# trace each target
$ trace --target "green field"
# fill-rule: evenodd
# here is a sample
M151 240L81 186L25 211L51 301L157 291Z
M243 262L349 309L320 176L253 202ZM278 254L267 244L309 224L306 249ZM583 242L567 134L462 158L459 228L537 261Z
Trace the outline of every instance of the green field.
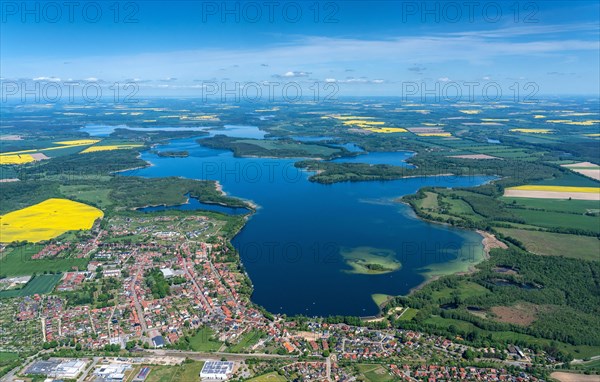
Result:
M433 192L425 192L426 197L418 202L418 204L421 208L434 210L438 208L438 202L437 200L438 194L437 194Z
M595 237L582 236L544 232L518 229L498 228L497 230L503 234L517 239L523 243L529 252L550 256L562 256L570 258L582 259L587 260L600 261L600 241Z
M368 381L373 382L382 382L393 381L394 379L390 374L383 366L375 364L365 364L363 365L357 365L360 372Z
M22 247L8 249L4 255L0 259L0 275L7 276L32 275L34 273L40 274L44 272L63 272L73 270L75 266L79 270L86 269L88 263L88 259L78 258L56 258L38 259L32 260L31 256L38 252L42 247L34 245L27 245Z
M502 197L499 199L514 207L536 209L543 209L547 211L564 212L583 214L590 210L600 210L600 201L570 200L558 200L529 198L520 198Z
M190 338L190 345L193 351L210 352L217 351L221 347L222 343L217 341L213 338L215 333L208 327L204 327L197 332L194 336Z
M460 281L457 288L446 288L439 290L432 291L431 296L433 301L438 301L447 300L451 298L456 295L462 299L466 299L466 298L484 295L490 291L482 286L476 283L468 281Z
M569 228L595 232L600 234L600 225L597 216L579 215L568 213L519 209L515 209L511 211L517 216L523 219L527 224L547 228Z
M62 274L57 274L53 275L41 275L37 276L29 281L23 288L19 289L3 291L0 292L0 298L7 298L28 296L36 294L45 294L51 292L62 277Z
M0 351L0 365L2 365L6 363L16 359L19 358L19 353L7 352Z
M564 186L587 187L600 187L600 182L594 180L581 175L574 173L570 172L559 178L556 178L544 180L532 183L532 184L545 185Z
M248 382L285 382L288 380L287 379L275 372L274 372L253 378L247 381Z
M581 368L585 370L591 369L595 369L596 370L600 369L600 359L594 359L596 360L592 360L577 364L577 368Z
M101 209L104 210L113 204L109 197L111 190L104 188L99 189L97 186L91 185L61 185L59 188L60 192L70 199L92 204Z
M145 382L192 382L192 381L196 382L200 380L199 377L200 372L205 362L190 362L177 366L165 366L153 367L148 376Z

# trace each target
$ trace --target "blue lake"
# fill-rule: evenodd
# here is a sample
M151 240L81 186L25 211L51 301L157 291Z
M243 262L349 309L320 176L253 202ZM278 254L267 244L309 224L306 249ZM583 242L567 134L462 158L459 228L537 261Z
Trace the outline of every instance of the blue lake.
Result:
M461 187L478 185L493 179L489 177L429 177L380 182L348 182L324 185L307 181L310 173L294 168L295 159L251 158L235 158L230 151L210 149L199 145L195 139L181 139L154 148L160 151L189 151L189 158L160 157L150 152L143 153L142 158L152 163L151 167L127 172L122 175L153 177L179 176L196 179L218 180L228 194L255 202L259 208L233 242L254 285L253 301L276 313L315 315L351 315L366 316L378 313L378 308L371 298L373 294L403 295L424 282L429 276L464 270L482 259L483 249L480 236L476 233L425 222L416 218L409 206L393 201L401 196L413 193L426 186ZM351 269L341 254L350 252L392 254L402 265L400 269L386 274L372 275L349 273ZM408 152L362 155L363 161L373 157L379 163L389 159L395 165L413 154Z

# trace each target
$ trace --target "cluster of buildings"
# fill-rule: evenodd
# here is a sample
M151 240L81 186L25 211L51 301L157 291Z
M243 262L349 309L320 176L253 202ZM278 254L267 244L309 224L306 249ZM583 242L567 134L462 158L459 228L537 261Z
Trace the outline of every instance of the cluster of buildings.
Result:
M398 377L404 381L426 380L431 381L500 381L513 382L539 381L541 380L524 372L515 375L504 369L469 367L462 367L438 365L424 365L415 366L407 365L399 366L392 364L389 367L393 375Z
M86 369L89 360L75 359L50 359L48 360L39 360L28 365L23 374L33 376L44 376L56 379L69 379L73 380L78 378Z

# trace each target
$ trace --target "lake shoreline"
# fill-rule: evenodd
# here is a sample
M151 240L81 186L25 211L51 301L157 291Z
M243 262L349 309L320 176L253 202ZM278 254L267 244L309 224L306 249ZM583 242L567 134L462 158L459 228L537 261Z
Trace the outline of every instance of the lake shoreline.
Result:
M483 259L476 264L471 264L467 271L455 272L442 275L425 276L426 279L418 285L410 289L406 295L398 295L401 296L409 296L424 288L425 286L446 276L453 275L459 275L459 276L471 274L477 272L476 265L490 259L490 251L494 248L509 248L503 242L497 239L495 235L483 230L475 229L477 230L461 229L468 232L475 232L481 236L481 243L483 247ZM426 219L418 216L414 208L410 204L399 199L395 199L396 202L408 206L413 213L415 218L419 219L426 222L451 227L450 224L433 220ZM383 318L382 312L385 307L395 296L390 296L386 302L378 306L380 310L379 314L375 316L361 317L361 319ZM454 228L461 228L459 227L453 227Z

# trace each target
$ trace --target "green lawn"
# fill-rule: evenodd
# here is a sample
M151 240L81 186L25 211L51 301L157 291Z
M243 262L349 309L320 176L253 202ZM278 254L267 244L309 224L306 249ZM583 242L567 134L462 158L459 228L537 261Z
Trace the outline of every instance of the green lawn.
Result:
M393 381L394 379L390 374L388 370L386 370L383 366L375 364L365 364L363 365L357 365L360 372L368 381L373 382L382 382Z
M0 298L8 298L17 297L28 296L36 294L45 294L51 292L54 288L54 286L58 283L62 276L60 273L55 275L39 275L29 281L23 288L19 289L3 291L0 292Z
M197 332L194 336L190 338L190 343L192 350L197 351L207 352L216 351L221 347L222 343L214 339L214 332L210 328L204 327Z
M542 255L555 256L562 256L572 258L596 261L600 261L600 241L595 237L582 236L544 232L517 229L497 228L503 234L517 239L523 243L530 252Z
M287 379L275 372L274 372L256 377L249 380L246 382L287 382Z

